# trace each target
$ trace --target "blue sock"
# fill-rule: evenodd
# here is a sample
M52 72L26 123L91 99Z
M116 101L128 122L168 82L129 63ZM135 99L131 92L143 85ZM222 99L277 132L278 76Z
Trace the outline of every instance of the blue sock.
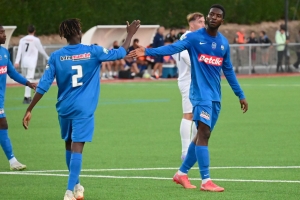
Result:
M8 131L7 129L3 130L4 129L0 130L0 143L3 150L8 160L12 159L14 156L12 148L12 145L9 137L8 136Z
M195 148L196 146L194 142L191 142L188 149L186 157L179 170L184 173L188 173L188 172L195 163L196 163L197 159L195 151Z
M196 146L196 155L200 172L202 180L205 179L210 178L209 170L209 166L210 162L209 155L208 147L206 146Z
M81 173L82 159L82 154L80 153L75 153L75 152L71 154L70 165L69 164L70 171L69 175L68 184L67 190L69 190L73 191L74 187L75 187L76 183L79 179L80 171Z
M66 150L66 162L69 172L70 170L70 164L71 156L72 152L68 150ZM76 183L77 185L79 182L79 177Z

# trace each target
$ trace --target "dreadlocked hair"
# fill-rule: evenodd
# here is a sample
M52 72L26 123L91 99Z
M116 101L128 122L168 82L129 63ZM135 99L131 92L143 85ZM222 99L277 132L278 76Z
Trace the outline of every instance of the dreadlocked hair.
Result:
M71 38L73 36L79 35L81 31L81 24L80 19L74 18L72 19L68 19L62 22L59 27L59 34L61 38L63 37L67 39L67 40Z

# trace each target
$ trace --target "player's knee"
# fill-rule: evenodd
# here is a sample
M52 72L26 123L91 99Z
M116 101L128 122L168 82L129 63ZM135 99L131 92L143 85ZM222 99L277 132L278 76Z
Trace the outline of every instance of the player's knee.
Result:
M211 132L210 131L210 127L203 123L199 123L198 130L198 134L196 135L198 135L200 140L208 140L210 137Z
M0 121L0 128L1 130L8 129L8 125L6 119L7 118L1 118Z

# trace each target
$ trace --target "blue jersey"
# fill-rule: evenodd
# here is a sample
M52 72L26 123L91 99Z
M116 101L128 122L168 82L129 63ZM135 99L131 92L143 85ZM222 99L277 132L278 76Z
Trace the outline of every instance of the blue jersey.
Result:
M234 92L240 99L244 99L245 97L235 75L230 58L230 50L228 41L219 31L216 37L208 35L205 28L203 28L193 32L189 33L179 41L163 47L146 49L145 54L150 56L167 55L175 54L187 49L189 53L191 61L191 76L190 97L191 101L221 101L221 69Z
M49 60L45 71L38 85L37 90L38 93L43 94L47 92L55 78L58 86L58 94L56 108L59 116L69 119L78 119L91 117L94 113L98 103L100 88L100 68L101 62L105 61L118 60L124 58L126 55L126 50L122 47L116 49L108 50L102 47L95 45L86 45L79 44L75 45L69 45L52 53Z
M5 94L6 88L6 84L7 74L8 74L10 78L21 84L26 85L27 80L16 71L10 60L10 55L7 49L3 47L0 46L0 108L3 108L4 106Z

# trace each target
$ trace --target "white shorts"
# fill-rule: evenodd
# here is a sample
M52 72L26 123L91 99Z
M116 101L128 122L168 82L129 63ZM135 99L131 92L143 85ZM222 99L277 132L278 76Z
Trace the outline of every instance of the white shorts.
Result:
M189 81L182 81L178 82L179 89L181 93L182 97L182 105L183 113L192 113L193 108L189 98L190 87L190 83L192 82Z
M35 68L21 68L22 74L26 79L34 79L35 72Z

